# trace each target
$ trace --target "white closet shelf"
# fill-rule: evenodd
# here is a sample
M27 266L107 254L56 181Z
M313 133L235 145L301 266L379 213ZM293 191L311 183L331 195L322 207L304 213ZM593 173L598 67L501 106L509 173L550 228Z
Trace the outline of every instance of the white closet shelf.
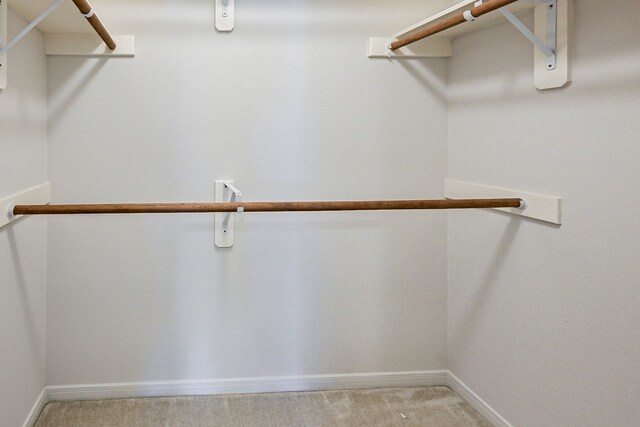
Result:
M392 57L414 58L427 57L451 57L451 41L455 38L496 24L506 20L501 13L492 13L483 16L471 22L446 30L431 38L417 42L412 45L399 49ZM369 58L389 58L387 43L392 40L413 34L428 27L438 21L443 20L470 9L477 0L464 0L415 24L408 27L389 37L371 37ZM537 3L529 2L516 2L506 7L517 16L534 9Z
M390 37L371 37L369 45L369 58L403 59L413 58L448 57L452 55L451 42L453 38L476 31L505 20L509 21L517 32L519 32L534 45L534 82L537 89L547 89L563 87L570 81L569 62L569 45L571 0L464 0L409 27ZM530 29L516 16L533 9L535 13L535 29Z
M422 30L437 21L448 18L471 8L477 0L464 0L453 6L423 20L405 29L394 35L395 38L406 36ZM478 18L475 20L440 33L439 37L447 38L451 39L466 34L477 31L506 20L501 14L491 13ZM505 7L507 7L512 13L518 15L534 9L536 2L522 2L522 0Z
M82 15L78 13L76 6L70 1L65 1L43 21L38 24L36 28L44 34L91 34L91 29ZM7 0L10 8L28 22L32 22L37 17L52 4L53 0ZM100 1L98 0L96 9L100 12ZM110 18L101 16L107 24ZM96 4L96 0L91 1Z
M98 17L100 10L100 1L95 9L90 1L82 0L64 1L56 0L1 0L5 9L7 5L15 12L30 23L30 27L35 27L46 36L46 55L54 55L116 57L135 57L134 42L134 36L128 35L111 36ZM10 43L5 36L0 41L0 49ZM26 34L26 30L16 41ZM6 32L6 23L2 27ZM106 22L110 20L108 16Z

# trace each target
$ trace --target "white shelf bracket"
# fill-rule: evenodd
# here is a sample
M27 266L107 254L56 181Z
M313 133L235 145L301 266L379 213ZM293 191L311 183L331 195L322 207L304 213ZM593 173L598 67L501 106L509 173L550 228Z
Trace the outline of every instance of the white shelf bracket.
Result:
M515 16L511 11L504 7L499 10L505 18L529 40L539 49L546 58L546 70L550 71L555 70L556 66L557 36L557 0L547 0L545 5L547 12L547 32L546 43L541 39Z
M539 38L544 39L554 52L556 62L553 68L549 67L548 59L538 48L534 49L534 77L535 87L542 90L565 87L571 81L570 50L572 27L572 0L555 0L551 2L545 2L535 7L535 33Z
M368 58L395 59L402 59L452 56L451 40L501 21L503 17L512 24L534 44L534 86L541 90L565 87L571 80L570 57L570 48L572 24L572 0L520 0L499 9L501 13L492 13L477 17L473 16L470 6L478 7L490 0L461 0L456 4L404 29L391 38L371 37L369 45ZM397 40L418 32L447 19L461 14L467 22L437 34L391 52L389 48L389 41ZM515 15L534 9L535 27L533 31L526 27Z
M234 243L234 232L235 228L234 217L234 213L229 212L225 213L215 213L215 243L217 247L226 248L232 247ZM233 181L225 180L215 181L215 201L218 203L241 203L243 195L233 184ZM235 213L243 213L245 208L239 207Z
M21 32L5 45L0 48L0 57L4 55L8 51L23 38L32 30L43 20L66 0L56 0L53 4L48 7L45 11L27 26ZM6 6L5 4L7 0L0 0L0 3L2 3L2 9L3 21L6 22ZM7 24L3 24L3 31L7 30L4 28Z
M215 0L216 12L215 25L217 30L221 32L231 32L234 28L234 19L235 9L234 0Z
M8 11L7 6L7 0L0 0L0 89L5 89L7 85L7 52L59 6L65 1L63 0L57 0L52 4L39 16L11 40L7 42L8 25L7 20Z

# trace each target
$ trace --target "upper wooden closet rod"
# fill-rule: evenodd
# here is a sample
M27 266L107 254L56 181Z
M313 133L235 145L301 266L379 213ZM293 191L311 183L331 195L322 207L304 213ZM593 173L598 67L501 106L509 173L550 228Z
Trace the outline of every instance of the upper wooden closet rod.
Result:
M492 0L479 6L475 7L470 10L453 16L440 22L434 24L417 32L401 38L391 43L391 50L394 51L415 42L461 24L490 12L494 11L519 0Z
M467 199L445 200L398 200L376 201L330 201L308 202L253 202L231 203L163 203L141 204L89 204L67 205L16 205L13 209L13 215L50 215L73 214L131 214L154 213L199 213L222 212L283 212L306 211L355 211L378 210L412 210L435 209L469 209L492 208L519 208L524 206L524 201L518 198L499 198L495 199Z
M93 10L91 4L86 0L73 0L74 3L82 14L83 14L88 21L100 37L108 47L108 48L112 50L116 49L116 43Z

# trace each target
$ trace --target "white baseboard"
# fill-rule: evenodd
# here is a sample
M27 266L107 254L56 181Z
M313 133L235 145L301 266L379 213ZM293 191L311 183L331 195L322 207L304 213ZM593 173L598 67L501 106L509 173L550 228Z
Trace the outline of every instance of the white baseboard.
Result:
M450 371L449 370L448 375L447 385L471 406L477 411L495 427L514 427L501 416L490 406Z
M451 372L446 370L419 371L330 375L243 378L216 380L169 381L53 386L47 386L38 399L23 427L33 427L43 407L50 401L88 400L153 397L182 396L251 393L311 391L366 388L434 386L448 386L467 402L495 427L514 427Z
M47 391L46 386L40 394L37 399L28 415L28 416L23 425L23 427L33 427L37 420L44 407L48 402L47 397Z
M261 393L364 388L427 386L447 385L448 373L445 369L441 371L421 371L332 375L322 375L246 378L215 380L172 381L104 384L53 386L47 386L47 401L92 400L149 397L206 395L244 393Z

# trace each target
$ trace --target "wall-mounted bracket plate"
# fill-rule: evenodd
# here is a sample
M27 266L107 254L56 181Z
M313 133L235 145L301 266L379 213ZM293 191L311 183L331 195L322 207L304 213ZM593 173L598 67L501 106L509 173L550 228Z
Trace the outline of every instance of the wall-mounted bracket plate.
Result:
M498 210L515 215L534 219L559 225L562 223L562 199L558 197L526 192L459 181L448 179L445 182L445 197L449 199L482 198L520 198L525 200L527 206L523 209L513 208L498 208Z
M50 203L51 195L50 183L46 183L41 185L33 187L19 193L0 199L0 229L22 217L13 215L13 207L16 205L42 205Z
M543 89L561 88L568 84L571 80L569 61L570 61L570 39L572 19L571 15L572 5L572 0L556 0L552 2L546 2L535 7L535 35L548 43L554 44L550 38L555 34L555 66L551 70L548 65L548 58L538 49L534 47L534 80L536 88ZM550 14L550 7L555 8L555 12ZM555 18L555 33L554 28L553 18Z
M215 7L216 11L215 24L217 30L221 32L231 32L234 28L234 17L235 11L234 4L234 0L215 0Z
M6 46L8 38L7 19L8 10L7 7L7 0L0 0L0 47ZM6 52L0 56L0 90L6 89L7 85L7 54Z

